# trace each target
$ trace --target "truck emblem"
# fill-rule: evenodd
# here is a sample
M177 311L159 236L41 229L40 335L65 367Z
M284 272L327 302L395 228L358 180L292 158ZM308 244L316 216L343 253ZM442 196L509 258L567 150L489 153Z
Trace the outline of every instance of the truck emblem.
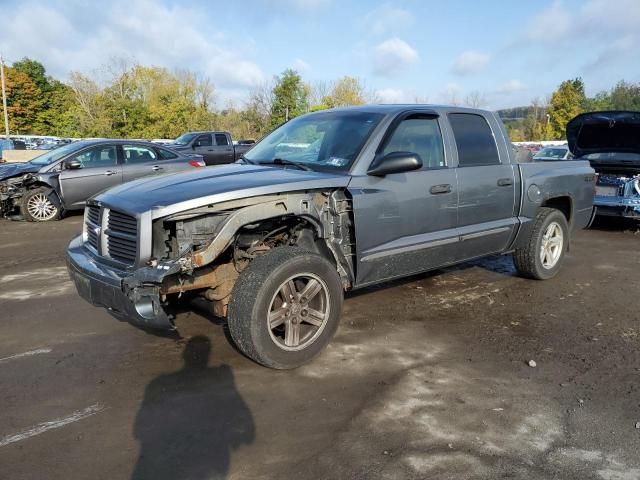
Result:
M97 226L93 228L93 232L94 232L96 236L99 236L101 231L101 227Z

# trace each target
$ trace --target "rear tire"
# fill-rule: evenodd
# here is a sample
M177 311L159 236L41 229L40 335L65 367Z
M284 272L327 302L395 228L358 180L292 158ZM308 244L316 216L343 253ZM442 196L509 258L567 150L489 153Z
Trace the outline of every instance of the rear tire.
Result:
M39 188L28 190L22 198L20 209L23 216L27 221L34 222L45 222L57 220L61 218L60 206L49 198L53 191L49 188L45 187L39 187Z
M280 247L254 259L240 275L232 291L228 312L228 323L231 335L237 346L245 355L266 367L278 369L293 369L307 363L320 353L333 337L339 322L343 299L343 292L339 276L334 265L318 253L294 247Z
M516 268L520 274L526 277L541 280L550 279L557 275L563 261L569 242L569 229L566 217L558 210L551 208L541 207L538 212L533 222L532 231L526 244L516 250L513 255L514 263Z

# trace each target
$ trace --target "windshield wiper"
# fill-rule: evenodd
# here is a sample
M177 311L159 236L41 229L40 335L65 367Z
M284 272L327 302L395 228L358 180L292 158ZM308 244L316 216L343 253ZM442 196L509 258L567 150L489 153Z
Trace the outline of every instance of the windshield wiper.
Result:
M259 164L264 165L279 165L286 166L288 165L293 166L301 170L308 171L312 171L311 168L301 163L288 160L280 158L275 158L270 161L259 162Z
M255 162L252 161L246 158L243 153L238 159L248 164L255 165Z

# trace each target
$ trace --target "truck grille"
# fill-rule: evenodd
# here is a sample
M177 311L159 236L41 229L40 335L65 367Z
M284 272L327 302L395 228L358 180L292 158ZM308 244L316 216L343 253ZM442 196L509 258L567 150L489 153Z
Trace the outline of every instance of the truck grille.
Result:
M99 234L98 234L100 227L100 207L93 205L87 206L86 219L86 223L87 243L91 246L97 251L99 243Z
M138 256L138 221L136 217L132 216L97 205L87 205L85 213L85 243L99 255L129 265L134 265Z
M109 257L124 263L130 264L134 264L137 257L137 242L138 224L136 218L110 209L108 213L107 229L105 233L107 237L107 249Z

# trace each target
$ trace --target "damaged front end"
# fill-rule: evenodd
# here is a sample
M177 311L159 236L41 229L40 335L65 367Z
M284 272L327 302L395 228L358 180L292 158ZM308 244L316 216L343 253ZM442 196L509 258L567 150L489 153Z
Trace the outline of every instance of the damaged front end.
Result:
M4 217L7 218L19 214L19 210L20 200L30 186L36 182L34 174L28 173L17 177L10 178L0 181L0 217Z
M622 111L584 112L568 122L566 129L568 147L575 157L589 161L598 175L594 203L597 215L621 216L640 220L640 112Z
M95 305L105 307L114 315L139 327L163 330L175 330L174 317L169 312L169 300L191 292L211 302L212 313L219 317L225 317L233 288L238 277L251 260L273 248L294 245L321 252L334 258L345 289L353 283L353 229L351 203L342 190L270 195L230 201L196 208L154 219L150 213L135 217L112 211L108 207L90 203L85 210L85 224L83 236L74 239L68 249L68 265L70 274L81 297Z
M603 173L599 173L597 181L594 203L598 215L619 216L640 220L640 174L631 176L627 174Z

